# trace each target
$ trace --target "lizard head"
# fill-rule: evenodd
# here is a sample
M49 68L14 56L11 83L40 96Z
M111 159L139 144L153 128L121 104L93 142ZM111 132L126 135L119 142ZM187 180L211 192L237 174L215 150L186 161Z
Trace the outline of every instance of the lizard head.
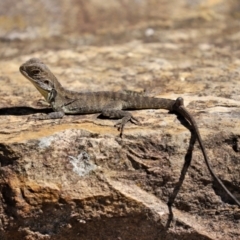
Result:
M47 101L49 102L49 97L52 91L55 87L54 88L55 83L54 81L56 78L42 61L36 58L32 58L20 66L19 70L23 75L24 76L33 84L46 100Z

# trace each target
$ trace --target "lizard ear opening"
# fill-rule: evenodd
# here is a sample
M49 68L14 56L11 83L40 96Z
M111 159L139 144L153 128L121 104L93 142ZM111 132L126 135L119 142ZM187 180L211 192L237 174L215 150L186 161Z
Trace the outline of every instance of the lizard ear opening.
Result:
M42 82L48 86L53 88L54 86L52 82L46 79Z
M44 80L44 84L49 85L51 85L48 83L51 83L47 80Z

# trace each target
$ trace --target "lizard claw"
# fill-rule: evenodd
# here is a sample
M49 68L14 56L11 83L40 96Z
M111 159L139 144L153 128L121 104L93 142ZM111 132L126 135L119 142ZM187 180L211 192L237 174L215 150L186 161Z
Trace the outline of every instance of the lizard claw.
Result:
M118 128L116 129L119 131L120 131L122 123L120 122L118 123L117 123L113 126Z
M120 122L116 124L113 126L118 128L116 129L120 132L120 136L119 134L120 138L122 138L123 132L123 131L125 124L122 122Z

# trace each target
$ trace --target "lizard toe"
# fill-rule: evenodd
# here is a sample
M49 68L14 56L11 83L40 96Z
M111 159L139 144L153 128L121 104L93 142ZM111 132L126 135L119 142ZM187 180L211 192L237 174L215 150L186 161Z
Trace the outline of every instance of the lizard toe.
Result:
M136 125L140 125L141 124L139 120L136 118L132 116L131 115L131 120L130 118L131 123L135 124Z

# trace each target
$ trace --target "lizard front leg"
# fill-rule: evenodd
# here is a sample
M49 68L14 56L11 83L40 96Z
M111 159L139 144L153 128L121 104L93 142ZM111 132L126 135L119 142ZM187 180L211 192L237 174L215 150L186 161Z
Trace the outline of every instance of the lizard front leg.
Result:
M127 112L122 110L122 103L120 102L112 102L112 103L108 105L102 110L101 114L102 116L114 119L121 119L121 122L114 125L118 127L118 131L120 131L120 137L122 137L124 128L124 127L128 121L129 123L129 121L135 124L137 124L140 122L134 117L133 117L131 113Z
M44 120L55 119L59 119L64 118L62 117L66 114L64 112L60 111L58 112L52 112L48 114L33 116L27 119L29 120L27 121L32 120Z

